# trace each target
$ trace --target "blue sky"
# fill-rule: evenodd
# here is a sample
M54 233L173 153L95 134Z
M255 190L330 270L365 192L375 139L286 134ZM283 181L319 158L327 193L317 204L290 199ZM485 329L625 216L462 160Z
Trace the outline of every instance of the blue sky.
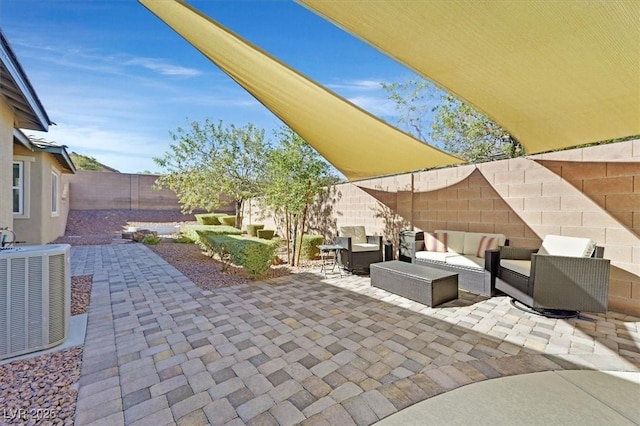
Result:
M55 126L51 126L48 133L26 132L68 146L69 150L94 157L100 161L123 172L160 171L151 158L162 156L171 141L170 133L191 120L201 121L207 118L241 126L249 122L266 130L267 137L272 139L272 131L282 124L277 118L166 25L135 0L0 0L0 24ZM414 76L411 72L374 49L290 0L189 0L190 4L238 34L304 74L379 117L394 122L395 106L389 101L379 83L405 80Z

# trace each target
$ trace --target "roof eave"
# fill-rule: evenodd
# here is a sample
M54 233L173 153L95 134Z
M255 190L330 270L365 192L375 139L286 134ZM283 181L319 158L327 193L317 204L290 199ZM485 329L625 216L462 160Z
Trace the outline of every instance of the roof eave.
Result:
M50 120L28 78L4 34L0 31L0 72L7 74L6 78L0 79L0 92L10 106L16 111L15 126L21 128L42 131L48 131L49 124L53 124Z

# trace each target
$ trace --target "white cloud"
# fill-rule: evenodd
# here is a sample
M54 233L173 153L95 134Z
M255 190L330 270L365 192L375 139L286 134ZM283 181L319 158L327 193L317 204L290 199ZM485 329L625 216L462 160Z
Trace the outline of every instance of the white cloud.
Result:
M391 116L396 115L395 105L391 101L384 97L364 96L355 96L353 97L349 97L348 100L361 108L378 117Z
M161 59L155 58L137 58L126 61L126 65L132 65L141 66L152 71L156 71L163 75L174 76L191 77L201 75L202 72L193 68L189 68L171 64Z
M326 84L326 87L332 90L337 91L374 91L382 89L381 82L376 80L366 80L350 80L338 83L332 83Z

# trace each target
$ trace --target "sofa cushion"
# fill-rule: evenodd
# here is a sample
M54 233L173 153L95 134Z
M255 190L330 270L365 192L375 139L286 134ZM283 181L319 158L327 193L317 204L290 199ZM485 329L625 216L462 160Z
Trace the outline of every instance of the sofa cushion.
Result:
M500 266L525 276L530 276L531 262L530 260L522 260L504 259L500 259Z
M477 251L475 255L476 257L485 258L485 252L488 250L497 250L499 246L499 239L495 237L487 236L483 236L480 241L478 245Z
M351 237L352 244L367 243L365 228L364 226L344 226L339 228L338 235L342 237Z
M452 266L471 268L484 269L485 261L483 258L478 257L470 255L461 255L459 256L452 256L446 258L445 263Z
M572 257L591 257L595 249L596 242L590 239L586 238L571 237L554 235L546 235L538 252L539 255L550 255Z
M463 254L464 248L464 244L465 232L461 231L437 230L435 230L434 233L447 233L447 241L448 251L460 254Z
M469 232L464 233L464 248L462 253L466 255L470 255L478 257L484 257L484 250L482 250L482 256L478 256L479 251L480 247L480 243L483 241L483 237L488 237L484 239L484 243L491 243L491 247L487 249L496 248L500 245L504 245L506 240L506 236L502 234L481 233ZM489 241L492 237L495 241Z
M380 248L377 244L365 243L367 242L363 243L352 243L352 252L359 252L376 251L380 250Z
M448 250L447 240L448 240L448 232L436 232L432 233L424 232L425 244L425 250L432 252L447 252Z
M422 251L418 251L415 255L416 259L421 260L433 261L440 262L445 262L448 257L461 256L461 255L455 253L449 252L444 252Z

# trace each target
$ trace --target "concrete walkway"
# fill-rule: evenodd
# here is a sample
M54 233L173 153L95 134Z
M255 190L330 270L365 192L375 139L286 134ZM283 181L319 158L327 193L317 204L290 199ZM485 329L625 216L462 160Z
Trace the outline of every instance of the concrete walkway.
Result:
M72 248L72 275L93 274L93 285L75 420L77 425L250 424L297 424L368 425L382 420L406 425L405 413L416 423L463 423L476 400L485 409L472 417L475 423L507 424L512 422L500 402L505 393L514 395L514 389L561 389L554 384L574 374L571 370L632 372L631 387L608 385L612 381L587 380L581 385L588 388L602 382L611 398L619 406L617 420L639 421L638 403L630 407L625 395L635 396L640 365L640 319L619 314L589 315L595 320L554 320L533 316L513 308L506 297L486 299L461 292L461 298L434 309L370 287L368 277L323 278L320 274L308 273L210 291L202 290L142 244L79 246ZM588 400L563 391L566 413L583 411ZM525 417L517 422L527 424L529 413L544 412L544 407L533 408L536 397L518 399ZM602 424L599 418L572 417L582 424ZM436 407L449 407L430 417ZM567 423L545 417L546 423Z

